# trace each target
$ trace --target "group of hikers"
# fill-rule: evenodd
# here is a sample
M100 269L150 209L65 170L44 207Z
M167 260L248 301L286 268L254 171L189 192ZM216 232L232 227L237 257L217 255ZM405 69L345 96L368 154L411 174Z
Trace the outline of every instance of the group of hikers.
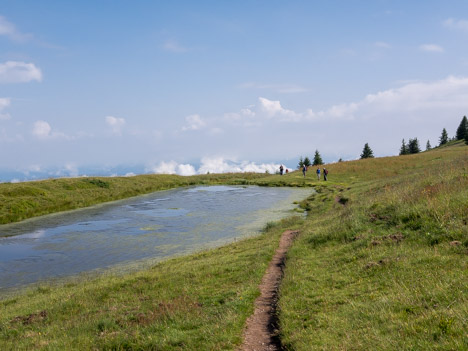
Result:
M325 181L327 181L328 171L326 168L323 168L323 177ZM304 164L302 168L303 176L305 178L308 167L305 165ZM318 181L320 178L322 172L319 167L318 167L316 171ZM283 165L280 165L279 171L280 169L280 175L283 175L284 171L284 169ZM288 169L286 169L286 173L288 173Z
M283 175L284 171L284 168L282 164L281 164L279 169L280 171L280 175ZM285 173L287 174L289 171L286 167Z
M323 177L326 182L327 180L328 174L328 170L325 168L323 168ZM302 168L303 176L305 178L308 168L305 164ZM317 179L320 180L321 172L320 168L319 167L316 169Z

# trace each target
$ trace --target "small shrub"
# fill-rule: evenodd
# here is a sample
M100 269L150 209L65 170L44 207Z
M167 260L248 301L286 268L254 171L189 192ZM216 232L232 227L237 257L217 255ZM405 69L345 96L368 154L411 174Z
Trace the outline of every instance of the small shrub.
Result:
M107 182L103 181L99 179L87 179L86 181L89 183L101 188L106 188L107 190L110 186L111 185Z

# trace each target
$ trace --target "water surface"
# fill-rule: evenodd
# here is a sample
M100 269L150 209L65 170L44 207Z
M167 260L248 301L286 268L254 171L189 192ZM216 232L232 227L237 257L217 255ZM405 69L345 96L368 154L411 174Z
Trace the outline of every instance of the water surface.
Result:
M294 206L293 201L302 199L311 193L311 189L254 187L220 186L211 186L169 190L85 209L46 216L19 223L0 226L0 291L53 278L60 278L80 273L146 259L159 260L175 255L191 252L205 247L218 246L230 241L256 233L269 221L285 217Z

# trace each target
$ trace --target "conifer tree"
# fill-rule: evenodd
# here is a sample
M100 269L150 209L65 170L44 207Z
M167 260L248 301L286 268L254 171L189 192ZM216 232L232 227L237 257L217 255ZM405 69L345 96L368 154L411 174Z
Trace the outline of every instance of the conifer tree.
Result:
M448 134L445 128L444 127L440 138L439 139L439 146L446 144L448 141Z
M303 162L306 167L309 167L311 164L310 160L307 156L305 157Z
M431 147L432 149L429 139L426 144L426 151L431 150Z
M466 136L468 133L468 121L466 116L464 116L461 121L459 127L457 128L456 135L456 139L459 140L464 140Z
M401 146L399 155L405 155L409 154L409 152L407 144L406 145L404 138L402 141L402 146Z
M413 154L418 153L421 151L419 146L419 142L417 138L413 138L415 139L409 139L408 148L410 154Z
M301 169L302 168L304 164L303 158L301 155L298 165L298 169Z
M314 157L313 166L322 165L323 163L322 159L318 150L316 150L315 153Z
M364 147L361 155L361 159L369 158L373 158L374 157L373 152L367 142Z

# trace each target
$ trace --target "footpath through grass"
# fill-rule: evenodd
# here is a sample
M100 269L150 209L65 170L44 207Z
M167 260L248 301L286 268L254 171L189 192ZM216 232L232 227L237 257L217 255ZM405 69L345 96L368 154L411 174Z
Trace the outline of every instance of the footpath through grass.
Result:
M315 186L318 193L301 202L300 206L308 211L307 217L293 217L276 224L269 224L264 234L214 250L166 261L146 271L118 277L104 277L57 287L42 286L26 293L0 302L0 349L45 350L71 349L156 350L234 350L241 343L243 324L252 311L261 278L277 246L280 234L286 229L299 229L301 234L289 252L279 300L281 337L286 350L467 350L468 343L468 146L458 144L415 155L363 160L326 165L330 172L328 182L316 181L313 168L304 180L300 171L283 176L269 175L212 175L184 178L162 178L164 186L173 187L175 179L182 185L199 184L252 184L276 186ZM73 180L45 181L64 185L66 181L84 183L88 189L115 189L122 187L108 178L84 178ZM132 186L149 176L146 192L159 186L151 175L114 180ZM32 191L29 187L37 188L35 183L8 184L10 191ZM88 194L70 190L69 195L77 199ZM109 187L97 185L109 181Z
M253 312L253 303L258 294L258 286L262 276L278 245L280 235L285 227L297 228L301 224L301 219L293 218L274 225L270 224L267 231L260 235L231 245L193 255L168 260L146 271L118 277L103 277L86 282L68 284L60 287L38 287L21 296L0 301L0 350L174 350L232 350L242 342L242 332L246 318Z

